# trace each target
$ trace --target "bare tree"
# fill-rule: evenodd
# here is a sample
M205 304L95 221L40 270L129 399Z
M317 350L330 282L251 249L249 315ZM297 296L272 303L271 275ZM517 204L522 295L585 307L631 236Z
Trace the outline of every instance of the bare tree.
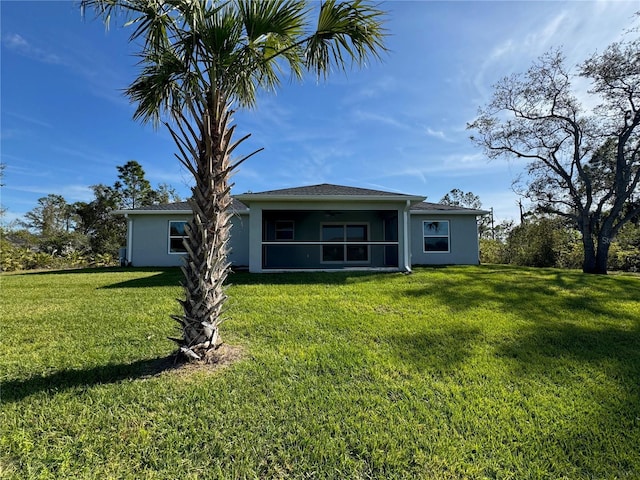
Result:
M572 90L570 73L560 52L552 51L543 56L525 73L504 78L497 84L489 104L480 109L478 118L467 126L478 133L471 138L491 158L503 156L529 160L525 195L535 203L540 211L565 217L581 232L584 249L583 272L606 274L609 245L621 228L640 212L639 192L640 168L640 39L626 42L612 44L604 52L594 55L578 67L578 74L591 80L593 86L589 93L598 97L600 105L588 111L577 99Z

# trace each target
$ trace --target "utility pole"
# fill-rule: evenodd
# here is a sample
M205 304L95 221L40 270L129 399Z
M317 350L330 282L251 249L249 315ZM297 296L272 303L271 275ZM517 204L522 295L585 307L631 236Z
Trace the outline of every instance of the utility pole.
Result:
M520 200L518 200L518 204L520 213L520 224L523 224L524 222L524 214L523 210L522 201Z
M495 208L491 207L491 225L492 239L495 240L495 235L494 218L494 209Z

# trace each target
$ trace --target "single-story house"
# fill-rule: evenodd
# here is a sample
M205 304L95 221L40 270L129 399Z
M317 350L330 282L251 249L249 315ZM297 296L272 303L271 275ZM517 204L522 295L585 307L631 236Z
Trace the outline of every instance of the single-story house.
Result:
M425 202L425 197L337 185L323 184L302 187L234 195L229 260L235 268L248 268L251 272L363 269L411 271L412 265L479 264L479 254L477 218L490 212ZM183 245L184 227L193 214L186 202L117 211L128 219L128 229L125 261L134 266L179 266L185 254Z

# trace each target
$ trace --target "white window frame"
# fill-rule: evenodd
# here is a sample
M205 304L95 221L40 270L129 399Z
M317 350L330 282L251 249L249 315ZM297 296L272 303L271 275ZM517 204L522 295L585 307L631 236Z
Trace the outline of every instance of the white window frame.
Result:
M176 223L184 223L185 225L189 222L186 220L170 220L168 223L168 227L167 236L168 240L167 249L169 255L184 255L187 253L186 248L182 251L176 252L177 251L172 251L171 246L171 240L179 238L184 240L186 236L186 230L184 236L171 235L171 224Z
M422 223L422 239L423 253L428 254L447 254L451 253L451 223L449 220L433 219L425 219ZM425 238L447 238L447 251L437 251L427 250L425 246ZM447 223L447 235L431 235L425 234L425 228L427 223Z
M370 224L367 222L326 222L320 224L320 238L322 242L320 246L320 264L371 264L371 251L369 242L370 234ZM326 226L343 226L343 238L342 242L326 242L322 240L323 228ZM344 260L340 261L325 261L323 258L323 250L325 245L342 245L343 249L343 256ZM365 245L367 248L367 260L353 260L351 261L347 260L347 247L350 245ZM366 226L366 240L350 242L346 240L347 230L348 226Z

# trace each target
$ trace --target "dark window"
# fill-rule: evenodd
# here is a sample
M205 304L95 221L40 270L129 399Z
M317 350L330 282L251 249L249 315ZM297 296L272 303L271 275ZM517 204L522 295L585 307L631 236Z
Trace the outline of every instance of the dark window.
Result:
M275 221L275 240L279 241L294 240L294 221Z
M449 221L444 220L442 221L423 221L424 251L426 253L432 252L447 253L450 251Z
M322 262L344 262L365 263L369 261L369 246L347 243L348 242L368 241L368 226L363 224L331 224L327 225L322 225L322 242L341 242L334 245L322 245Z
M186 237L185 226L187 222L183 221L169 221L169 253L186 253L186 249L184 246L184 238Z

